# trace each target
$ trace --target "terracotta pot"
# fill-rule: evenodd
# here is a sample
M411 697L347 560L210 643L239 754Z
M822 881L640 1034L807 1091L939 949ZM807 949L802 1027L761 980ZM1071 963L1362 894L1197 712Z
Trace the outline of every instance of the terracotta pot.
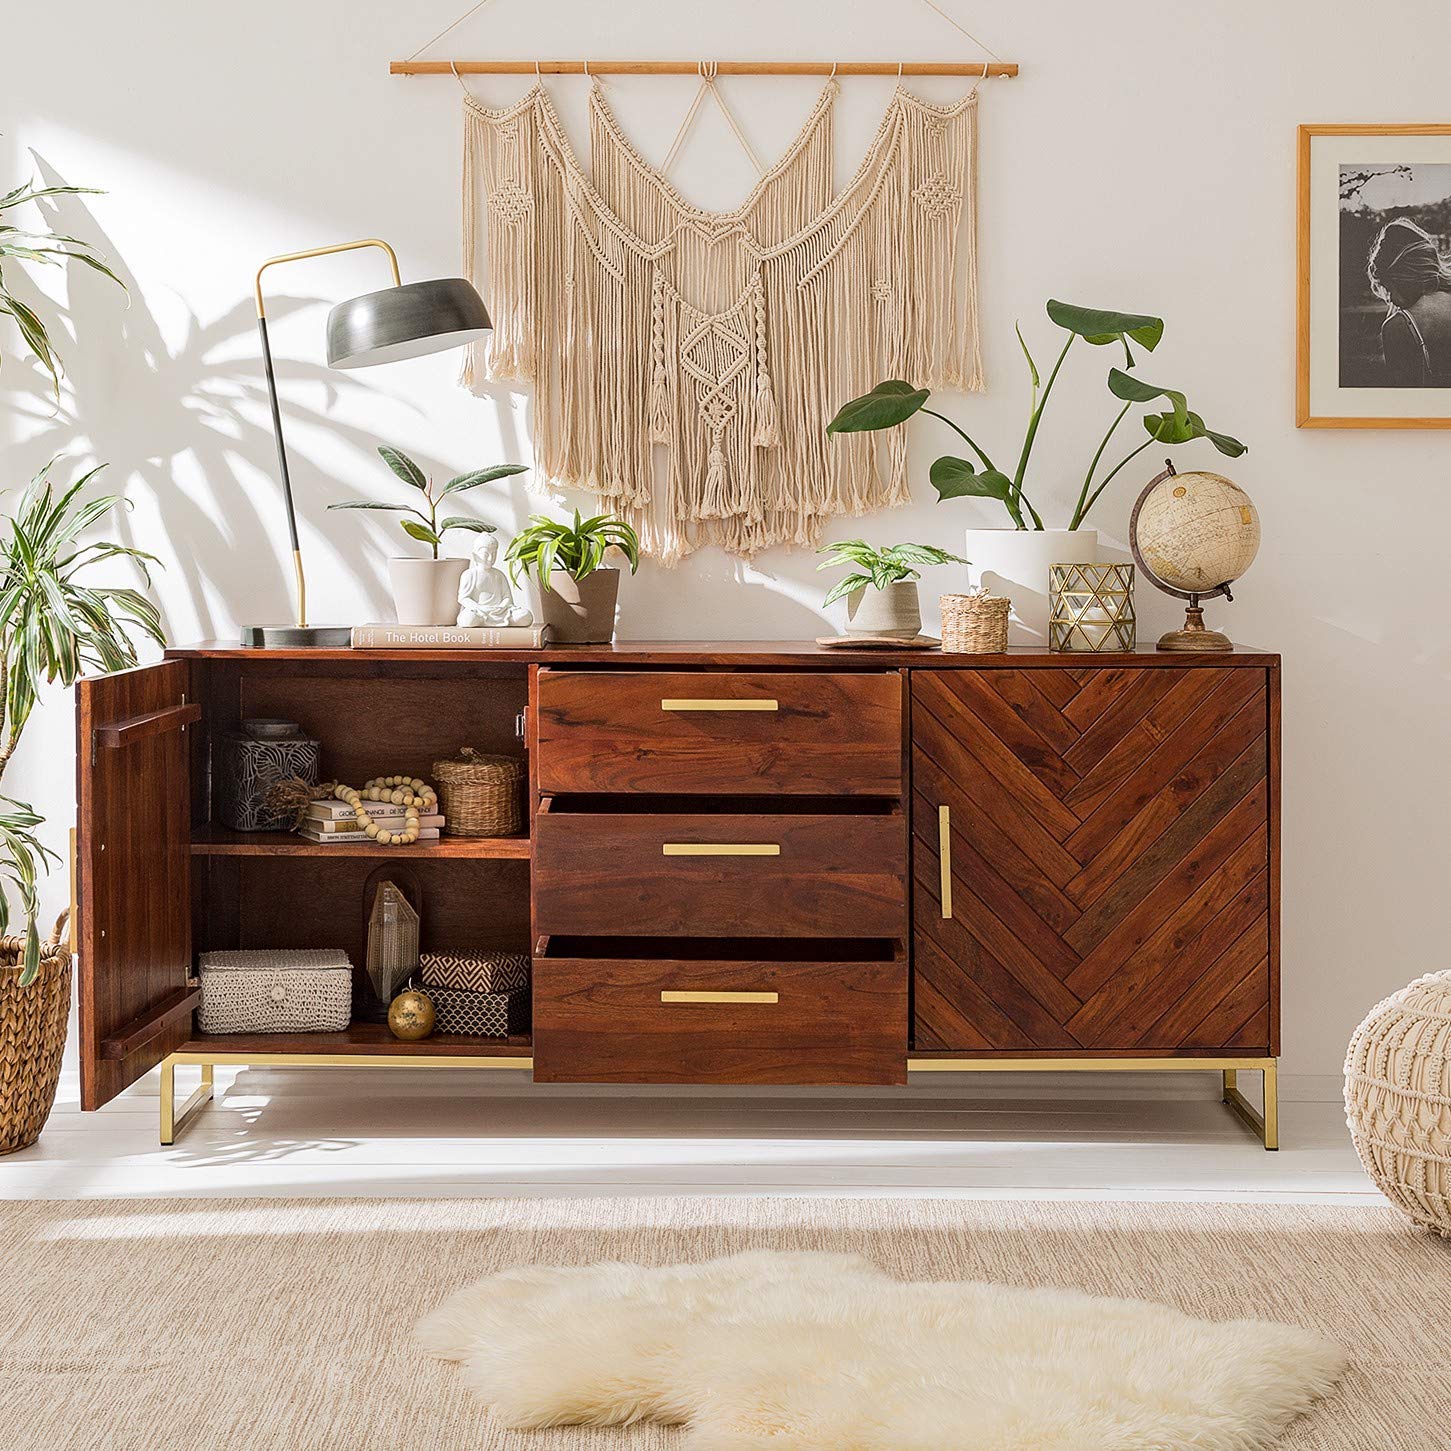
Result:
M922 632L918 582L909 580L890 583L883 589L864 587L847 596L847 635L912 639Z
M388 565L398 624L417 626L442 626L455 624L459 613L458 590L468 563L465 559L389 558Z
M18 937L0 937L0 1155L27 1148L38 1139L53 1105L61 1068L70 1005L72 966L69 946L57 944L63 925L58 923L54 940L42 946L39 974L29 986L20 987L24 940Z
M551 627L553 643L608 643L613 637L620 573L617 568L600 568L579 581L561 570L554 571L547 585L541 586L540 594L543 623Z

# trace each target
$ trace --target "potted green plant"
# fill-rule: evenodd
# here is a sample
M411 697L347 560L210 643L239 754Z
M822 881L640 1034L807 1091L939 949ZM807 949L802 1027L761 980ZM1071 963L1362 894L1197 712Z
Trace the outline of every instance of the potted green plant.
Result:
M1010 528L967 528L966 551L973 563L972 583L1013 599L1013 640L1043 644L1047 638L1049 566L1054 563L1095 563L1098 557L1097 531L1084 527L1088 514L1109 484L1127 464L1148 448L1207 438L1220 453L1235 458L1247 450L1238 440L1208 428L1180 391L1147 383L1116 367L1110 369L1106 386L1120 406L1089 459L1067 528L1048 528L1027 494L1029 467L1046 407L1071 348L1080 341L1091 346L1122 345L1127 369L1135 368L1134 345L1153 352L1164 333L1164 320L1152 316L1097 309L1051 300L1045 306L1050 321L1067 335L1044 382L1020 328L1016 331L1029 374L1031 390L1028 417L1011 475L998 467L987 451L952 420L926 406L932 392L901 380L889 380L843 406L827 428L832 434L876 431L896 427L920 411L945 423L968 445L972 458L944 455L933 462L929 475L940 500L968 497L998 499L1009 517ZM1100 472L1107 449L1124 419L1135 405L1166 404L1162 412L1144 412L1141 420L1147 436L1104 472Z
M542 622L551 627L554 640L564 643L606 643L613 638L620 569L602 565L610 549L617 549L626 559L633 575L639 567L639 541L632 526L607 514L583 519L577 509L570 525L542 515L530 515L529 525L511 541L505 557L516 583L533 571L539 584Z
M86 496L98 467L58 490L49 479L53 461L24 490L0 543L0 777L15 752L44 682L71 686L83 674L119 670L139 663L132 633L163 646L165 642L157 608L135 589L90 582L90 567L108 560L130 560L145 574L150 554L108 541L81 542L82 534L121 502L114 496ZM56 862L36 833L44 820L28 805L0 795L0 950L0 1038L16 1049L0 1058L0 1154L26 1147L38 1136L54 1101L70 998L70 952L57 935L42 945L37 922L39 878ZM12 932L12 891L20 910L19 931Z
M967 560L936 547L917 543L904 543L878 548L856 539L832 544L817 552L829 556L817 569L848 567L852 572L834 584L822 601L825 608L844 596L847 600L847 635L911 639L921 633L921 618L918 585L920 568L953 562L966 564Z
M331 504L328 509L385 511L409 515L398 522L406 535L430 547L429 556L391 557L387 562L398 623L406 625L437 626L454 624L458 613L458 591L468 560L440 557L440 547L449 532L493 533L494 526L472 517L456 515L440 517L439 509L450 497L491 481L525 472L527 466L511 464L498 465L457 475L435 491L433 483L416 462L400 450L384 445L376 450L391 472L421 496L415 504L395 504L362 499Z

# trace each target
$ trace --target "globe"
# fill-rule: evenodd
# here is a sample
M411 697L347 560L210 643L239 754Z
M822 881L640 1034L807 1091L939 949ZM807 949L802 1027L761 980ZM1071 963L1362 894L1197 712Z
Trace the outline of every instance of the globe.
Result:
M1141 561L1156 583L1187 594L1208 594L1241 578L1255 559L1261 539L1258 512L1246 493L1230 479L1212 472L1169 474L1150 487L1139 501L1133 526L1134 539Z

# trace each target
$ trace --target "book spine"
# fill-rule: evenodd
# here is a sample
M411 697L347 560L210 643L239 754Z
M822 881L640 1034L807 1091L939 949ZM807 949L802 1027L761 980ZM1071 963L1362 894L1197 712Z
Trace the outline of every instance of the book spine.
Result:
M311 832L320 832L328 834L358 830L355 815L328 819L308 818L304 823L305 829ZM401 810L384 813L370 811L369 816L380 824L403 821L404 815ZM419 817L419 824L422 829L437 829L443 827L444 819L440 814Z
M325 832L316 832L304 830L297 834L307 840L324 844L335 844L370 841L371 839L365 831L358 830ZM419 841L437 840L441 836L438 828L426 828L419 831Z
M353 626L351 644L354 649L435 648L442 649L510 648L540 648L548 639L548 627L432 627L376 625Z

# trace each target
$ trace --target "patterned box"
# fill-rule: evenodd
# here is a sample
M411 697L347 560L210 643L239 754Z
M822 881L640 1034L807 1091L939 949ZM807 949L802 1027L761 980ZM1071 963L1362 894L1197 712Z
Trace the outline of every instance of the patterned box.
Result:
M528 954L485 951L465 952L423 952L419 958L419 970L425 989L442 988L478 993L505 994L528 988L531 960Z
M425 990L435 1006L435 1033L500 1038L527 1033L529 1029L529 994L526 989L502 993L474 992L447 988L427 987Z

